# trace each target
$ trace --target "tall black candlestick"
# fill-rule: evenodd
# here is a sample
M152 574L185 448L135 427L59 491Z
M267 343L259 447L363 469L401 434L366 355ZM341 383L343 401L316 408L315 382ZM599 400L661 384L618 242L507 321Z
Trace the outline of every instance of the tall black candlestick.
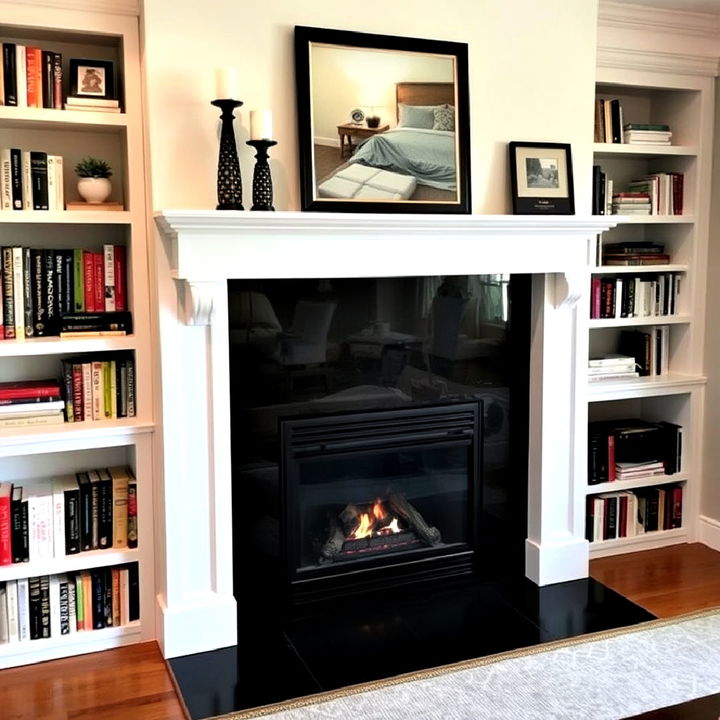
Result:
M242 105L241 101L229 99L216 99L210 103L221 109L221 129L217 179L217 188L218 210L243 210L242 201L242 183L233 126L234 115L233 110Z
M252 194L253 204L251 210L270 211L275 211L272 204L273 198L273 191L271 174L268 159L268 149L278 143L274 140L258 139L247 141L247 144L255 148L256 152L256 164L254 169Z

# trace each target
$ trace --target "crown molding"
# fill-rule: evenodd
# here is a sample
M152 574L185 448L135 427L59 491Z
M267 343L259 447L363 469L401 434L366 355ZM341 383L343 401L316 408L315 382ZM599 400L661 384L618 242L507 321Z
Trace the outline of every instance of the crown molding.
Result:
M652 8L620 2L613 0L601 0L599 7L598 18L600 26L626 29L630 30L651 31L702 37L716 41L720 35L720 16L714 14Z
M681 54L597 47L597 67L612 68L692 75L708 77L714 77L720 74L720 63L718 57L686 55Z
M44 7L56 9L85 11L95 13L100 13L124 15L139 17L140 13L140 0L22 0L23 6Z

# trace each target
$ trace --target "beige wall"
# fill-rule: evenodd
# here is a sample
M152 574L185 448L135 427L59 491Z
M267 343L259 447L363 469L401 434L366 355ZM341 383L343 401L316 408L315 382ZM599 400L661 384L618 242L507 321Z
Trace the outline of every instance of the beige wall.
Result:
M249 136L249 111L256 108L272 108L277 146L270 151L277 210L299 210L293 47L293 25L307 25L468 43L471 111L472 208L475 213L505 213L510 211L507 171L507 142L511 140L571 142L573 152L577 213L589 212L594 85L597 0L453 0L441 4L432 0L366 1L350 22L347 6L328 0L299 3L293 0L266 0L260 4L225 0L144 0L145 48L153 209L214 208L218 142L218 111L208 103L214 98L214 69L230 65L237 68L243 105L236 114L235 129L241 155L245 207L249 207L253 154L245 144Z

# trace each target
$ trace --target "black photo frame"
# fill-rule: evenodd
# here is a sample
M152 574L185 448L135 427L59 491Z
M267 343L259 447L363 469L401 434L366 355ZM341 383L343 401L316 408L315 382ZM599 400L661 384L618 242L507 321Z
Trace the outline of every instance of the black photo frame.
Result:
M510 170L512 189L513 214L574 214L574 196L571 148L569 144L557 143L513 141L509 143Z
M295 59L302 210L351 212L470 213L470 141L467 45L462 43L295 26ZM426 177L422 173L414 136L422 128L437 164ZM379 151L380 145L398 141L398 135L404 135L404 150L390 160ZM364 168L392 173L372 180ZM364 153L374 153L373 158L355 156L362 143ZM350 181L345 177L351 165L356 171ZM357 123L351 113L364 116Z
M74 97L108 99L115 99L113 65L112 61L80 59L71 58L69 66L70 73L69 96Z

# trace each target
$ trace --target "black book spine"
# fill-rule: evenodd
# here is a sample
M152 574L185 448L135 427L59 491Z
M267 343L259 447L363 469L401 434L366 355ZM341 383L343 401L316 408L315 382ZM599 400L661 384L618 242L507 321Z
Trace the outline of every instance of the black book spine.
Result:
M645 529L648 533L659 529L659 519L658 515L659 505L659 497L657 488L650 488L647 494L646 517Z
M620 107L620 103L618 99L612 99L610 102L612 131L612 143L621 143L621 130Z
M59 606L60 628L60 635L66 635L70 633L69 618L69 586L67 580L62 580L59 585Z
M108 627L113 626L113 614L112 599L113 595L112 580L112 569L108 567L103 569L104 606L104 612L105 626Z
M53 52L53 81L54 85L53 90L53 107L56 109L62 109L63 105L63 101L62 82L63 78L62 61L62 53Z
M4 90L4 104L8 106L17 106L17 80L16 57L16 47L14 43L3 43L3 68Z
M101 629L105 627L105 612L104 608L105 602L104 572L101 570L91 570L92 601L92 619L93 629Z
M615 539L617 536L617 497L609 497L605 499L605 516L604 539Z
M34 332L35 336L40 337L48 335L46 323L47 315L44 286L44 261L43 250L39 249L31 249L31 270L33 305L33 318Z
M13 287L14 289L12 247L2 247L2 254L3 311L4 335L6 339L15 339L15 323L14 302Z
M22 538L22 562L29 562L29 508L27 500L23 500L21 507Z
M30 636L31 640L42 638L42 621L40 577L28 577L29 609L29 616Z
M66 554L75 554L80 552L80 496L79 489L64 490L65 535L65 550Z
M113 542L113 525L112 520L113 508L112 485L112 478L107 470L100 470L99 493L99 545L100 549L107 549L112 548Z
M53 93L54 85L53 77L54 67L54 53L50 51L42 51L42 104L43 108L54 108L54 102Z
M129 607L128 618L130 622L139 620L140 616L139 593L139 580L138 563L131 563L128 565Z
M99 538L100 532L100 485L98 476L89 472L90 479L91 529L91 549L95 550L100 548Z
M91 498L91 487L89 478L86 472L81 472L76 475L79 488L80 508L80 546L82 551L87 551L92 549L92 521Z
M19 563L24 562L24 558L22 518L22 490L17 494L14 488L11 504L11 537L12 563Z
M11 190L12 206L14 210L23 210L24 204L22 173L22 151L17 148L10 148L11 170Z
M30 151L31 175L32 197L32 206L34 210L49 210L49 205L48 194L47 153L39 151Z
M64 274L64 264L62 252L61 250L56 250L54 256L54 271L56 294L56 303L59 321L62 314L62 310L64 302L65 285Z
M59 331L59 320L57 300L57 287L55 271L55 250L46 248L43 252L43 262L44 294L46 313L46 335L57 335Z
M51 637L50 608L49 576L40 576L40 596L41 618L41 638L47 638Z
M136 396L135 369L133 357L127 357L127 417L135 417L136 413Z
M63 300L60 310L61 316L74 312L74 277L73 273L74 261L74 257L73 250L62 250L63 269L63 279L64 289L62 294Z
M26 338L34 337L34 318L33 295L32 270L31 249L26 247L23 250L23 285L24 307L25 319L24 317L25 334Z

